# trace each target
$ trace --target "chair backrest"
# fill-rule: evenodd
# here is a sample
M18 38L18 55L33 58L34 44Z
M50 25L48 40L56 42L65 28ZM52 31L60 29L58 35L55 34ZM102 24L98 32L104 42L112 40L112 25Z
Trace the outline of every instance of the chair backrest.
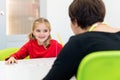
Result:
M120 51L98 51L100 52L95 52L88 55L84 58L83 59L80 64L78 68L77 76L77 80L120 80Z
M0 51L0 61L3 61L4 60L14 53L20 49L21 48L15 48L17 47L13 48L8 48L1 50ZM24 59L29 59L29 56L28 56Z

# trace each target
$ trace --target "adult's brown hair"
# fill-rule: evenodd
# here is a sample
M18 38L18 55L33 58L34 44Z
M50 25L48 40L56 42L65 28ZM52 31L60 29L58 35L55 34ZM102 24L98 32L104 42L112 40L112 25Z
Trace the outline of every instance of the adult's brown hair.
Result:
M74 0L69 7L69 14L72 24L76 19L78 26L79 26L83 29L85 29L89 26L90 26L95 23L98 22L103 22L104 20L105 15L106 11L105 10L105 6L102 0Z

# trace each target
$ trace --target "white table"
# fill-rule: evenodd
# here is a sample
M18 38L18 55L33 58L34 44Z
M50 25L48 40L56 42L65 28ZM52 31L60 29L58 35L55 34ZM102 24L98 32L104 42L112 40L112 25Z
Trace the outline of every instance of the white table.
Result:
M51 67L51 66L53 63L55 59L56 58L42 58L38 59L34 59L22 60L18 60L18 62L19 63L15 64L6 65L4 61L0 61L0 80L41 80L48 72Z
M7 65L6 66L5 61L0 61L0 80L42 80L43 76L44 78L46 74L47 74L51 67L55 59L56 58L42 58L38 59L30 59L24 60L26 59L22 60L18 60L18 63L17 64L13 64ZM74 76L71 80L75 80Z

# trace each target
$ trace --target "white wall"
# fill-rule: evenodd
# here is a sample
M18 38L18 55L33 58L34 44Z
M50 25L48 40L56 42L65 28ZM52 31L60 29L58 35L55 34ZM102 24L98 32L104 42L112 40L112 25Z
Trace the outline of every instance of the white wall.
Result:
M51 22L52 26L52 30L55 32L58 32L60 35L64 44L67 42L72 33L70 26L70 20L68 14L68 8L69 4L74 0L51 0L53 1L47 0L47 17ZM53 3L54 1L54 5Z
M106 9L106 13L105 22L106 22L113 27L119 27L120 29L120 8L119 10L120 4L120 0L103 0L105 3Z

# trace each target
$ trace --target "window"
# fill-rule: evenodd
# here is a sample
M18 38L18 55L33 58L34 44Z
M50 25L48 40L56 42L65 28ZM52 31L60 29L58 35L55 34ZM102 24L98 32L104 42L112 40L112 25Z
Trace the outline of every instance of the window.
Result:
M7 35L11 35L22 34L28 34L31 30L32 25L34 20L40 16L39 11L40 13L40 8L39 4L40 4L39 0L8 0L6 1L7 9Z

